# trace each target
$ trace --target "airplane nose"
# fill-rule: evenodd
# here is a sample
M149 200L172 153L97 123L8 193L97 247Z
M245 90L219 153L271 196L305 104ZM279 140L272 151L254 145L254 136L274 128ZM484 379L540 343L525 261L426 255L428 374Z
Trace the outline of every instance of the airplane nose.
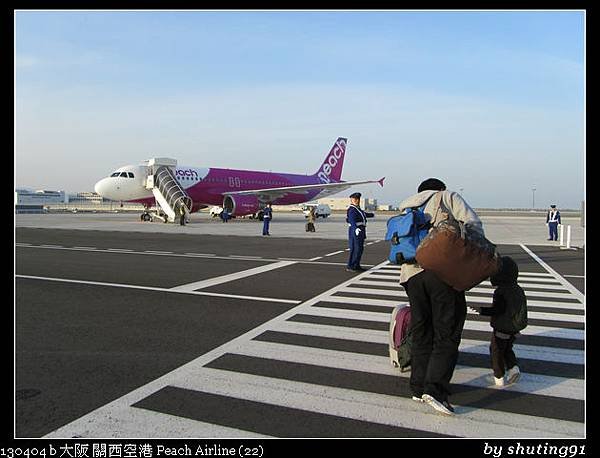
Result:
M95 184L94 189L97 194L103 197L106 197L106 179L102 179Z

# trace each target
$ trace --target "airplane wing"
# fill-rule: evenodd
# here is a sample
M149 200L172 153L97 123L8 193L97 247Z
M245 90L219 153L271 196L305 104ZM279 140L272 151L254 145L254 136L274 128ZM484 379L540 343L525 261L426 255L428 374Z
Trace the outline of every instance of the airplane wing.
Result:
M339 192L349 188L355 185L371 183L379 183L383 188L383 182L385 177L379 180L374 180L347 182L326 183L306 185L293 186L274 188L270 188L232 192L226 192L222 195L236 196L237 195L254 195L258 197L259 201L266 202L270 202L288 195L289 194L305 194L316 189L323 190L317 197L319 198Z

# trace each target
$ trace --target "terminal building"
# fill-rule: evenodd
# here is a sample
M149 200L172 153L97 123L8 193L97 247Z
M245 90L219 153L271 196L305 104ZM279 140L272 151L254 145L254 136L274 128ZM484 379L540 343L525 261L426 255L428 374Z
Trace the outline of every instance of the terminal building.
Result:
M52 205L61 204L63 205L69 201L64 191L60 191L38 190L34 191L29 189L17 189L15 192L15 209L16 213L42 213L45 207Z
M115 207L121 207L119 202L114 202L106 199L94 192L81 192L73 194L68 194L64 191L38 190L20 188L15 190L15 213L42 213L48 210L72 210L76 209L91 210L111 210Z
M40 190L34 191L27 189L17 189L15 192L15 204L20 205L46 205L54 203L64 203L68 202L68 198L65 193L65 191L58 191Z
M333 197L329 198L325 198L319 199L317 201L318 204L325 204L329 206L333 210L346 210L350 204L350 200L349 197ZM378 210L377 199L372 199L361 197L360 201L360 205L364 210L369 211L374 211Z

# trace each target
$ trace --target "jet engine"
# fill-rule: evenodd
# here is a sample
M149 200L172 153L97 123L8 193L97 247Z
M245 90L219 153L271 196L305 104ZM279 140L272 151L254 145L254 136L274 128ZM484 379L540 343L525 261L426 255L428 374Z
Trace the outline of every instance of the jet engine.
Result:
M246 196L242 195L232 196L228 195L224 197L223 204L223 208L226 209L229 214L235 216L241 216L251 214L255 214L262 206L256 196Z

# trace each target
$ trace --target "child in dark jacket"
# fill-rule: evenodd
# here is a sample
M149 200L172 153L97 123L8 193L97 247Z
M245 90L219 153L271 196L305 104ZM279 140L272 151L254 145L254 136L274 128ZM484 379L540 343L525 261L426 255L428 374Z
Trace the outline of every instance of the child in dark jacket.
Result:
M490 347L491 361L494 375L495 385L500 387L517 382L520 376L520 372L516 356L513 350L513 345L516 334L527 326L527 310L526 297L523 289L517 284L518 272L518 266L512 258L503 255L501 259L501 267L497 274L490 277L491 284L497 287L494 293L492 307L477 308L481 315L491 316L490 324L493 329Z

